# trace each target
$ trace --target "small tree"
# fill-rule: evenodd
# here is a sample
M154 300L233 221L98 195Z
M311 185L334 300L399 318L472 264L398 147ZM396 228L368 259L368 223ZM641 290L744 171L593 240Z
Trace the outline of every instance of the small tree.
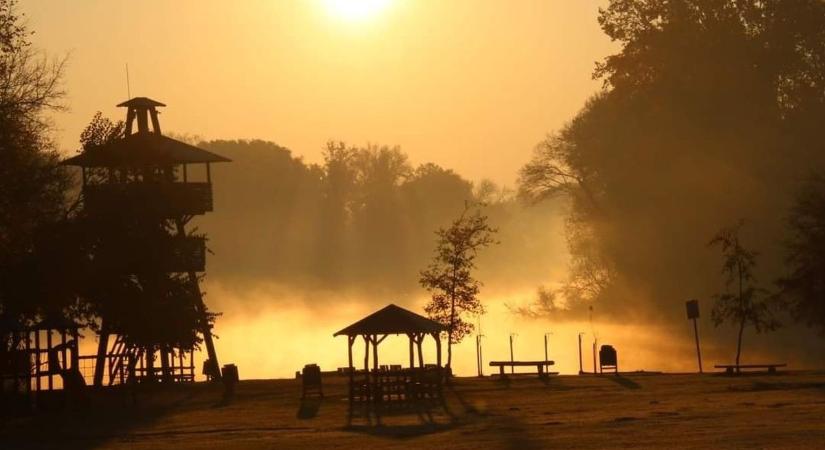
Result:
M458 343L475 328L473 324L464 320L462 316L466 314L475 315L483 314L484 308L478 297L481 283L472 276L478 251L496 242L493 236L498 230L488 225L487 218L477 209L472 213L470 204L465 204L464 212L447 228L440 228L436 233L438 237L435 253L433 260L427 269L421 271L420 284L433 296L424 309L430 317L446 326L448 337L447 366L451 366L452 344Z
M757 286L753 273L756 263L757 253L743 247L740 242L739 235L744 222L740 221L736 226L722 228L711 240L708 245L721 247L723 258L722 272L726 277L726 292L714 296L715 301L711 314L714 324L718 326L726 322L732 322L739 325L737 343L736 364L738 372L740 361L743 333L745 327L749 322L758 332L774 330L780 324L774 319L769 298L764 290ZM732 286L735 292L730 292Z

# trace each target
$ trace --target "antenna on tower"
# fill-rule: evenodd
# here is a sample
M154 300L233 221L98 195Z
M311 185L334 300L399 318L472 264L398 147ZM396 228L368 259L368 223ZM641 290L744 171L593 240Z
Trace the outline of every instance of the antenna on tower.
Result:
M126 75L127 93L127 99L131 100L130 87L130 83L129 72L128 63L126 63L125 68Z

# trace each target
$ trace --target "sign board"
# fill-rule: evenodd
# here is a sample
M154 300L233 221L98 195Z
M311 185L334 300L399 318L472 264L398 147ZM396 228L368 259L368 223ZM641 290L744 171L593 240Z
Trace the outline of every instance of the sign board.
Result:
M699 305L698 300L691 300L686 302L686 310L688 319L695 319L699 318Z

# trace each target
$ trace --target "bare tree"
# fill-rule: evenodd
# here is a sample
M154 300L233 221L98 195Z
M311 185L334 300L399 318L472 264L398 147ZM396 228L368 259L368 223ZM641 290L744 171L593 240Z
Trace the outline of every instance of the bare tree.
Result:
M475 328L473 324L463 319L465 315L479 315L484 313L484 308L478 296L482 283L473 277L472 273L479 250L495 243L494 234L498 231L487 223L487 217L469 204L465 204L464 212L448 227L437 230L438 240L433 260L427 269L421 271L420 284L433 295L425 308L428 315L446 326L448 335L447 367L451 367L452 355L452 344L458 343Z
M753 272L756 265L757 253L747 249L741 245L739 236L744 222L740 221L735 226L722 228L707 245L720 247L723 255L722 273L726 276L726 292L715 295L715 303L712 310L712 318L716 326L726 322L732 322L739 325L737 341L736 366L739 371L742 342L745 327L749 322L757 332L774 330L779 326L779 322L774 319L769 297L765 295L766 291L757 287Z

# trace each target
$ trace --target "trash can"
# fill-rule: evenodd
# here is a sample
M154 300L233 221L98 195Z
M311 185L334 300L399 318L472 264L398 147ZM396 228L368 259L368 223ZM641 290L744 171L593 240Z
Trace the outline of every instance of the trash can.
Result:
M320 367L316 364L306 364L302 371L302 399L306 397L308 393L313 393L317 394L321 397L323 397L323 393Z
M603 372L605 368L614 370L614 372L618 374L617 361L617 353L615 349L610 345L602 345L599 351L600 372Z
M222 369L222 380L225 386L226 391L229 393L235 392L234 391L235 386L239 381L238 367L234 364L225 364Z
M222 377L225 382L236 383L239 381L239 374L237 366L234 364L225 364L222 369Z

